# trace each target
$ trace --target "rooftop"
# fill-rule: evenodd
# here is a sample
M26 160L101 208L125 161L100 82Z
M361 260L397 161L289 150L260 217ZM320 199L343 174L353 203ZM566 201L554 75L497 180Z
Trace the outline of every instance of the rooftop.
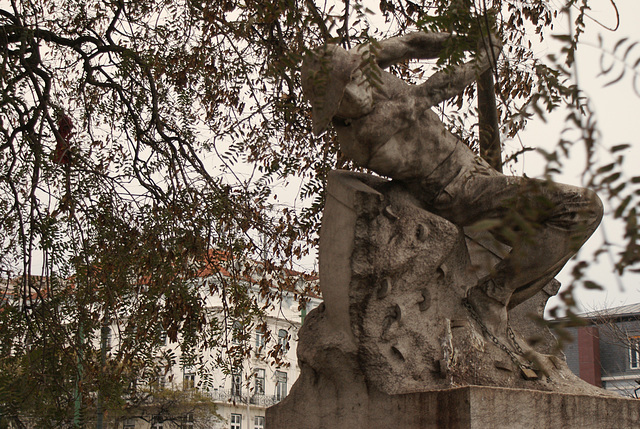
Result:
M593 319L607 317L605 318L621 317L636 316L640 316L640 303L635 303L617 307L605 308L605 309L590 311L578 314L578 316L588 319Z

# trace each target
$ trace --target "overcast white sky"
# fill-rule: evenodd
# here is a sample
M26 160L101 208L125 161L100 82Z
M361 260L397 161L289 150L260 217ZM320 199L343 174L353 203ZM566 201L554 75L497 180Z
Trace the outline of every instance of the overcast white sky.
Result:
M633 92L631 79L635 72L628 69L625 78L616 84L605 88L605 84L623 68L622 62L617 64L609 76L599 76L601 51L598 47L598 35L602 35L604 48L612 49L618 40L628 36L629 41L624 47L635 41L640 42L640 0L614 0L618 7L620 18L619 29L613 33L603 26L616 27L616 14L610 0L589 0L592 10L589 14L603 25L588 19L577 58L579 82L581 89L591 98L591 105L596 114L600 137L598 144L600 148L598 156L604 160L608 160L608 148L623 143L629 143L634 146L627 154L626 170L629 178L640 175L640 144L636 128L640 121L640 98ZM605 291L597 291L581 289L575 293L579 306L584 310L598 309L640 302L640 275L626 275L621 278L614 274L612 264L607 255L601 255L597 263L591 266L587 274L589 278L605 286ZM558 111L548 117L546 123L538 118L530 121L526 131L519 136L520 141L505 142L507 154L519 149L522 145L552 150L559 140L565 125L566 111ZM612 243L622 243L622 224L606 214L602 224L581 252L582 259L589 259L602 241L604 233ZM561 175L554 177L555 181L576 185L583 185L581 175L584 168L584 157L577 144ZM525 174L531 177L539 177L544 171L545 161L539 153L529 152L516 164L510 167L515 174ZM562 45L548 37L537 49L538 59L560 50ZM569 283L571 268L571 263L556 277L565 285ZM566 34L568 30L568 21L565 16L554 29L557 34ZM631 66L640 56L640 44L631 51L629 62ZM311 268L313 256L302 261L305 267ZM558 299L552 299L547 308L559 303ZM558 0L551 0L552 3L565 3ZM605 210L610 210L605 200Z
M629 70L624 80L612 86L602 87L609 81L609 77L598 76L601 52L598 48L598 33L602 35L605 47L611 49L619 39L627 37L632 41L640 41L640 0L615 0L620 12L620 26L616 32L611 32L591 20L587 20L587 27L578 55L579 85L591 99L601 133L599 144L602 150L599 156L606 157L607 148L622 143L630 143L635 146L628 154L627 169L630 177L640 175L640 147L635 125L640 122L640 98L633 92L630 79L634 72ZM618 279L613 272L612 265L604 255L588 270L588 276L606 287L604 291L580 290L575 294L583 310L589 310L640 302L640 275L628 275ZM524 133L519 136L524 145L552 149L558 141L565 126L566 111L559 111L550 116L546 123L539 119L532 120ZM583 257L588 258L602 240L602 233L606 233L610 241L621 243L622 226L606 215L602 225L581 252ZM560 182L577 185L583 185L580 175L584 166L584 158L577 148L565 164L564 174L554 178ZM511 168L517 174L526 174L530 177L539 177L544 170L544 161L540 154L527 153L522 160ZM614 27L616 23L616 13L609 0L590 0L592 16L606 26ZM299 191L299 183L292 179L287 183L274 184L274 190L285 204L299 205L296 196ZM537 47L538 58L560 50L561 45L547 37L544 43ZM300 262L296 268L309 270L317 268L315 255L311 255ZM570 278L571 263L557 277L562 283L567 284ZM520 141L506 142L506 153L520 148ZM561 20L555 29L558 34L568 33L568 25L562 25L567 20ZM640 56L640 45L632 51L631 64ZM617 64L610 76L616 76L623 64ZM561 0L550 0L559 4Z
M640 0L615 0L620 12L620 26L616 32L608 31L592 21L587 22L587 30L578 54L578 64L579 84L590 98L601 134L599 142L600 149L598 157L607 161L607 148L623 143L629 143L634 146L627 153L626 171L629 177L640 175L640 145L637 128L640 123L640 98L634 92L632 86L632 76L640 70L633 71L628 69L625 78L615 85L603 87L611 78L617 76L623 65L619 62L609 76L599 76L601 52L598 48L598 34L602 35L605 47L612 49L616 42L624 37L630 38L624 48L634 41L640 42ZM640 302L640 275L626 275L622 278L616 278L612 266L604 255L588 271L589 277L605 286L605 291L579 290L576 294L579 303L584 310L596 309ZM526 146L553 148L565 127L566 112L557 112L550 117L548 123L538 120L532 121L525 132L520 137ZM586 245L582 253L590 253L595 249L605 233L610 242L621 243L622 225L606 214L602 225ZM578 185L582 185L580 174L584 166L584 158L578 150L571 154L562 176L555 177L557 181ZM609 0L590 1L593 9L592 16L608 26L615 26L615 12ZM534 178L542 173L544 165L540 154L530 153L524 157L524 162L517 165L516 171ZM560 46L553 41L539 47L541 55L557 51ZM640 56L640 46L632 50L628 62L632 65ZM568 284L570 265L557 278L562 282ZM567 26L555 28L558 33L566 32ZM517 142L510 142L509 146L516 148ZM604 201L606 211L609 205Z
M605 48L612 48L618 40L628 36L630 41L640 41L640 0L615 0L620 13L620 26L616 32L611 32L591 20L587 22L587 28L578 55L579 84L590 98L592 106L596 113L601 136L599 142L602 149L600 156L606 156L606 148L622 143L630 143L634 146L627 154L628 177L640 175L640 145L637 128L640 123L640 98L633 91L631 81L634 71L628 70L626 78L612 86L604 87L610 77L598 76L601 51L597 49L599 33L603 36ZM576 295L582 308L588 310L640 302L640 275L628 275L618 279L605 255L588 270L588 276L607 287L604 291L579 290ZM564 128L566 112L557 112L548 118L546 123L538 119L532 120L524 133L519 136L524 145L551 149L557 143ZM611 241L621 243L622 226L606 214L603 223L583 249L583 256L587 256L597 248L604 232ZM565 165L564 175L555 177L557 181L578 185L582 185L580 174L585 163L580 151L576 150ZM521 162L511 167L516 174L526 174L530 177L539 177L544 169L544 161L538 153L527 153ZM616 15L610 0L589 0L592 7L591 15L605 25L613 27L616 22ZM538 58L559 50L561 46L548 38L538 48ZM297 194L299 184L293 181L286 184L279 184L278 194ZM311 256L302 261L299 268L313 269L315 257ZM561 282L568 283L570 268L569 264L558 277ZM520 141L506 142L508 152L520 148ZM640 42L630 57L630 65L640 56ZM556 26L557 33L567 33L567 26ZM618 64L610 76L616 76L623 64Z
M634 147L627 152L626 171L629 177L640 176L640 143L636 129L640 122L640 98L633 91L631 78L640 70L633 71L628 68L625 78L615 85L604 87L624 66L618 62L609 76L599 76L601 51L598 47L598 35L602 35L604 48L612 49L617 41L625 37L629 39L624 48L634 41L638 41L639 45L632 50L629 61L631 66L640 56L640 0L615 0L620 16L620 25L616 32L607 31L603 26L616 27L616 14L610 0L590 0L591 10L590 15L603 25L588 19L577 58L580 87L590 98L600 132L598 157L608 160L608 148L623 143L631 143ZM640 275L626 275L621 278L615 275L612 264L607 255L601 255L598 261L589 268L586 276L606 287L603 291L579 289L575 294L581 310L592 310L640 302ZM558 142L565 126L566 111L558 111L547 118L547 122L537 119L530 121L526 131L519 136L520 141L505 141L507 154L519 149L521 145L552 150ZM581 251L581 258L589 259L602 241L605 233L611 243L622 243L622 224L614 220L612 216L606 214L602 225ZM576 185L583 185L581 174L584 168L584 157L577 144L564 164L563 174L554 177L555 181ZM516 164L505 170L531 177L540 177L544 171L545 161L539 153L529 152ZM535 49L539 59L560 50L562 46L549 37ZM571 261L557 277L565 285L570 282ZM557 34L567 34L568 22L565 17L554 29ZM301 269L314 269L315 256L310 256L302 261ZM290 181L280 192L296 194L297 185ZM560 302L555 298L551 299L548 308ZM608 203L604 200L605 210L610 211ZM558 0L549 0L553 3L565 3Z

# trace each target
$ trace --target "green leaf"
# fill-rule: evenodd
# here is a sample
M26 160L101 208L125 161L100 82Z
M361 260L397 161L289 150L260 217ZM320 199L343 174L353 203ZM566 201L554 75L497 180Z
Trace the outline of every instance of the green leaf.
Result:
M553 35L551 36L552 38L562 42L571 42L572 40L572 39L571 35L566 34L563 34L559 35Z
M626 188L626 182L623 182L614 188L610 189L610 197L612 197L617 196L620 192Z
M596 172L597 175L605 173L612 171L616 164L615 163L611 163L599 168Z
M621 177L621 173L620 172L616 172L606 177L602 180L602 184L608 184L613 182L617 180Z
M625 37L621 39L614 45L613 52L615 53L619 47L625 43L628 39L629 38Z
M631 201L632 197L631 195L628 195L616 209L614 215L615 218L619 218L623 216L624 212L628 206Z
M626 71L627 70L623 69L622 70L618 76L614 79L608 82L603 86L606 87L607 87L615 84L622 80L626 73Z
M619 144L621 145L616 145L611 148L609 152L614 153L620 151L625 150L631 147L631 145L629 144Z
M634 47L638 45L638 42L634 42L628 46L623 56L623 61L626 62L626 60L630 52Z
M593 290L604 290L604 288L600 285L599 284L592 281L586 280L583 284L586 289Z

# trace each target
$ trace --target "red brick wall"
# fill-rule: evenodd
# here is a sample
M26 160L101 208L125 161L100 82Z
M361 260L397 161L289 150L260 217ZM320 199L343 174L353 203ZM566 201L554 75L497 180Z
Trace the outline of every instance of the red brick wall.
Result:
M599 335L598 328L593 326L578 328L579 369L580 378L596 386L602 387L601 376L600 349L599 344Z

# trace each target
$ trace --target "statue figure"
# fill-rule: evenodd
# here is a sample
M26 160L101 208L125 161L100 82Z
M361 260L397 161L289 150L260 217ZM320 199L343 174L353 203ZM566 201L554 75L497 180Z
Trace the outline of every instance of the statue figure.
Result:
M482 220L495 220L495 225L490 231L497 240L511 247L511 252L467 293L467 302L492 335L504 339L508 329L508 310L533 296L553 278L597 228L602 216L602 204L597 195L588 189L528 178L503 175L492 168L446 128L432 107L460 93L500 55L501 45L493 36L484 41L485 46L474 60L435 73L422 84L411 85L383 69L405 60L437 58L451 34L416 32L404 36L391 38L374 45L364 43L349 50L330 44L317 49L305 59L302 71L303 91L312 104L313 132L318 136L333 122L342 152L357 164L399 182L428 210L463 228Z
M320 286L325 302L308 314L300 330L297 352L300 375L286 399L267 410L267 420L275 428L313 429L338 426L358 428L433 427L486 427L499 420L501 427L530 427L533 420L546 427L562 420L565 427L582 427L595 422L591 409L607 409L597 427L632 426L638 419L638 406L630 401L623 412L613 394L582 381L570 371L549 330L531 319L530 314L542 317L547 299L557 293L560 283L552 279L595 230L602 217L602 205L596 194L586 189L522 177L510 177L497 172L450 132L430 108L464 90L496 60L502 48L492 36L474 60L436 72L422 84L412 85L382 69L404 60L438 58L452 34L418 32L346 50L330 44L311 51L302 64L303 91L312 104L313 133L320 134L333 122L342 152L360 166L384 176L337 170L329 172L318 251ZM463 230L481 221L475 232Z

